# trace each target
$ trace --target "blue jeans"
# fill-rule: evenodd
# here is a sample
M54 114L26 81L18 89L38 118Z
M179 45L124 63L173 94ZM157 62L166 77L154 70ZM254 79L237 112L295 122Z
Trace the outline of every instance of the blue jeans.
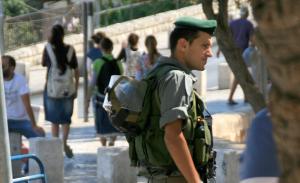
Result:
M8 126L9 132L14 132L19 133L27 138L40 137L42 136L38 134L38 133L33 130L31 123L29 120L18 120L8 119Z
M95 121L95 126L97 134L104 135L108 135L112 133L119 133L112 125L110 121L109 117L107 113L102 106L102 104L104 100L104 98L99 96L94 96L93 98L93 102Z

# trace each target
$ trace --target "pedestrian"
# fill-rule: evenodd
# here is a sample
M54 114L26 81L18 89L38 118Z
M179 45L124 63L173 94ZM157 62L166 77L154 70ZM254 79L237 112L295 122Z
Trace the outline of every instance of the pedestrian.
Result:
M97 59L101 58L103 54L102 53L101 47L100 43L102 39L106 36L104 32L99 31L91 37L93 42L93 47L88 51L87 56L87 69L89 81L91 81L91 77L92 63Z
M60 125L62 126L63 136L63 145L65 153L68 158L73 158L73 151L67 143L68 138L70 129L71 119L73 112L74 99L77 97L77 93L79 76L78 64L75 51L73 47L64 43L64 28L58 24L53 26L51 31L51 35L45 47L42 58L42 65L47 68L46 83L44 93L44 99L45 115L46 121L51 121L52 133L52 137L59 137L59 133Z
M94 91L93 101L95 120L95 125L97 134L100 138L100 143L101 141L102 146L106 146L108 141L109 141L108 145L113 147L118 133L119 133L111 124L110 120L107 113L103 108L102 105L104 101L104 96L105 90L109 83L111 75L121 75L123 71L121 62L116 60L112 55L113 47L113 43L110 38L104 37L100 43L103 53L103 57L96 60L93 64L93 69L92 73L93 81L93 86L97 87Z
M254 29L253 26L253 25L247 18L249 14L248 8L244 6L240 8L240 18L232 21L230 23L230 28L235 44L239 49L241 53L242 54L245 49L248 48L249 41ZM228 99L228 104L230 105L234 105L238 103L233 100L233 96L238 84L238 83L235 77L232 86L230 90L229 98ZM247 101L245 98L245 102Z
M45 136L45 133L42 127L38 126L31 106L29 90L28 85L24 76L20 74L14 72L16 66L16 62L13 57L8 55L4 55L1 59L2 59L2 64L4 83L4 88L6 105L6 109L8 125L9 132L15 132L19 133L27 138L40 137Z
M157 59L159 58L161 54L158 52L157 47L157 41L155 37L156 36L150 35L148 36L147 36L145 40L145 44L147 51L147 53L144 53L140 58L138 62L137 67L136 79L139 80L140 80L145 77L150 70L154 65L155 64Z
M15 73L16 62L13 57L8 55L3 55L1 61L2 59L2 64L4 83L4 89L6 105L6 112L7 116L8 128L9 132L19 133L27 138L44 137L46 133L42 127L38 126L32 109L30 99L29 88L25 77L21 74ZM22 173L24 174L28 173L28 160L26 159L21 162L23 163L22 168ZM22 154L28 154L28 147L27 149L22 142Z
M177 167L169 169L165 172L163 167L159 167L161 162L157 162L152 167L145 167L152 172L149 178L149 182L154 183L169 182L176 183L178 182L201 183L200 172L194 163L198 161L191 154L189 150L189 143L183 131L194 115L190 112L194 99L193 84L196 80L191 70L205 70L205 66L208 58L212 56L212 35L216 27L216 20L202 20L191 17L182 17L175 21L175 27L170 36L170 41L171 57L160 57L155 67L151 70L149 74L156 71L170 66L172 69L158 79L157 87L154 92L157 97L154 101L157 101L160 113L159 118L154 118L157 116L151 116L151 120L157 119L157 129L148 133L153 136L152 141L156 142L156 138L162 137L162 142L166 147L162 146L149 154L144 155L156 159L158 154L164 154L164 152L159 152L166 150ZM148 150L152 148L148 145L152 139L150 137L148 141L144 142ZM152 154L157 152L156 156ZM204 108L202 101L201 106ZM139 149L136 151L140 153Z
M243 53L243 58L247 66L247 67L251 69L251 73L256 85L259 89L259 91L263 94L265 98L267 97L268 73L265 60L261 52L256 45L256 36L253 34L251 37L249 46Z
M256 116L253 120L249 129L246 141L246 148L241 157L240 168L240 175L241 183L275 183L279 182L280 173L280 169L278 160L276 147L273 135L273 129L270 114L266 108L264 108L256 114Z
M122 60L123 58L125 65L125 75L128 76L135 78L136 77L137 67L138 61L141 56L141 52L138 49L138 45L139 37L137 34L133 33L131 33L128 37L128 43L127 47L123 47L120 52L117 58L117 60Z

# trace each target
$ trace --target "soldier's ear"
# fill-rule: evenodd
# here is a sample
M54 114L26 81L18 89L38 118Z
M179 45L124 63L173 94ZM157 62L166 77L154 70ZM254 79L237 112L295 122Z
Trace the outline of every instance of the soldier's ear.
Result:
M185 49L186 49L188 45L188 41L186 39L182 38L180 38L177 43L177 49L181 51L185 51Z

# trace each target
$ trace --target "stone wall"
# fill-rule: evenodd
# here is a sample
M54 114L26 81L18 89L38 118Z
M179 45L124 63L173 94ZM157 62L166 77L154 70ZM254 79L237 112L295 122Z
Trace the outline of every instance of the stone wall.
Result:
M95 30L95 32L100 31L104 31L113 41L115 45L115 51L119 50L121 42L126 40L128 35L133 32L137 33L141 38L145 37L147 35L151 34L155 34L163 32L169 32L173 27L173 23L178 17L185 16L192 16L200 18L206 18L202 10L202 5L200 4L166 12L161 13L133 20L121 23L114 24L106 27L100 28ZM7 53L13 56L20 62L26 62L31 65L35 65L40 64L45 42L41 42L41 43L11 51ZM65 37L65 42L74 46L79 57L82 57L83 53L83 34L74 34ZM230 14L236 17L238 12L233 0L229 0L229 4L228 9Z

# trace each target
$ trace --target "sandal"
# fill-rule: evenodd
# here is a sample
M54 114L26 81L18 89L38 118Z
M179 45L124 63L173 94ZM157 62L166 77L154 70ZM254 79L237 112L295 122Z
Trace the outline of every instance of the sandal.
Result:
M238 103L232 100L230 100L230 102L229 100L227 104L230 105L237 105Z
M108 145L109 146L114 146L114 141L110 141Z
M74 155L72 149L71 150L70 146L66 145L64 147L65 154L68 158L72 158Z

